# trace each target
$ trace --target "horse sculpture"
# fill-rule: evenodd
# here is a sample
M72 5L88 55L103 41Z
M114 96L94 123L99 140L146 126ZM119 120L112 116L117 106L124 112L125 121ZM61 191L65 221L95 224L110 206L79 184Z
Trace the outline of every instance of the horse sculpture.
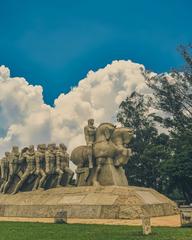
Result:
M111 174L112 170L115 175L117 172L121 172L120 176L124 179L122 185L126 185L127 183L123 170L122 165L126 164L131 154L131 149L127 148L130 141L133 135L133 130L128 128L116 128L114 124L108 123L103 123L99 125L96 131L96 140L93 146L93 152L94 166L93 170L88 169L88 153L87 146L80 146L74 149L71 154L71 161L77 165L77 185L92 185L96 186L100 185L99 178L102 178L102 184L105 184L105 178L103 181L102 172L106 172L106 180ZM84 178L84 182L82 182L82 178L79 177L84 173L85 177ZM113 184L113 181L110 182ZM109 184L109 182L106 183Z

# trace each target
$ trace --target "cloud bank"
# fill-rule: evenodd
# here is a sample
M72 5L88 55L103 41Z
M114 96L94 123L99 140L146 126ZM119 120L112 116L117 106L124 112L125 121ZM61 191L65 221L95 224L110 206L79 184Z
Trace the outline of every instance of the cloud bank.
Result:
M89 71L87 75L84 79L80 80L78 86L74 87L68 94L61 93L59 97L54 102L54 107L45 104L43 100L43 90L41 86L35 86L31 85L23 78L10 76L10 70L4 66L0 66L0 156L13 145L24 146L31 144L54 142L58 143L63 142L67 145L70 151L76 146L84 143L83 127L87 124L87 119L91 118L95 119L96 124L107 121L116 123L116 115L119 105L131 92L135 90L140 93L149 93L150 91L146 85L143 73L145 69L143 65L121 60L122 61L115 61L103 68L95 72Z

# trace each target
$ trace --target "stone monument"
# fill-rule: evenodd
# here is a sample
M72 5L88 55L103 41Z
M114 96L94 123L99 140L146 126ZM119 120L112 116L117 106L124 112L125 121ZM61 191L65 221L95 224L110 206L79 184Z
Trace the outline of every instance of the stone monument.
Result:
M97 127L94 126L94 120L90 119L84 129L86 145L76 147L69 156L66 146L62 143L58 146L53 143L47 145L43 144L39 144L36 150L34 146L25 147L20 152L18 147L14 146L10 153L7 152L1 160L0 199L0 216L10 216L23 217L48 216L53 215L58 212L67 212L68 218L103 219L135 219L144 216L152 217L174 215L178 213L177 205L165 196L152 189L132 186L129 186L123 167L128 161L131 154L129 143L133 135L133 129L122 127L117 127L110 123L102 123ZM72 184L73 171L69 167L69 159L77 166L76 173L76 185ZM49 208L49 214L46 212Z
M71 161L77 165L77 186L101 186L99 185L106 186L112 185L119 186L127 186L128 184L123 168L123 165L126 164L131 154L131 149L127 148L133 134L133 130L128 128L116 128L113 124L109 123L103 123L98 126L97 130L87 132L86 139L93 138L90 140L86 140L88 146L80 146L74 149L71 154ZM93 167L90 168L90 158ZM90 137L87 136L90 133Z
M70 185L74 173L69 167L69 154L67 153L67 149L65 145L61 143L57 148L56 144L52 143L47 146L44 144L38 144L36 151L34 145L27 147L23 148L20 153L18 146L13 146L11 153L6 152L4 157L1 159L0 164L1 173L0 178L0 192L4 194L15 194L19 192L33 191L39 189L44 190L56 187Z

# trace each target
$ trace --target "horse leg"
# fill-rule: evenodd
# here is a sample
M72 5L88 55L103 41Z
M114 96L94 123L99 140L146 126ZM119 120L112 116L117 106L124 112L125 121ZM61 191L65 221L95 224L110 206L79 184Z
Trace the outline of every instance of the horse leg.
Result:
M100 184L98 180L99 175L101 171L103 163L105 160L105 158L99 157L101 158L97 158L96 161L97 165L96 163L96 168L92 181L93 186L100 186Z

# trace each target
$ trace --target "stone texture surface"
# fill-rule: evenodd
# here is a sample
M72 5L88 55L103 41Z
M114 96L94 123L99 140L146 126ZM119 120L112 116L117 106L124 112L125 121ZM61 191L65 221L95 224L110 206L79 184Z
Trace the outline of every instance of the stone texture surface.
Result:
M192 227L192 207L186 206L182 206L180 207L181 215L181 222L182 226L188 226Z
M142 223L141 219L127 220L129 219L92 219L72 218L68 218L67 221L67 223L72 224L78 223L83 224L98 224L117 225L123 225L134 226L138 226L142 225ZM154 226L159 226L176 227L180 227L181 225L180 215L173 215L173 216L153 217L151 219L151 225ZM37 222L54 223L54 218L41 218L13 217L0 217L0 221L6 221L29 222Z
M121 186L127 186L128 184L127 178L126 178L124 170L122 167L116 168L115 167L111 161L107 161L105 165L102 166L102 170L98 177L99 182L102 183L103 186L108 186L112 185Z
M151 229L151 222L149 217L144 217L143 215L142 219L142 223L143 233L144 235L148 235L151 234L152 230Z
M61 211L67 211L68 218L97 219L136 219L141 217L141 215L146 215L152 217L174 215L178 213L178 210L175 203L170 200L166 197L157 192L152 189L137 187L121 187L117 186L99 187L92 187L70 187L51 189L44 191L23 192L15 195L0 194L0 217L44 217L50 217L54 212Z

